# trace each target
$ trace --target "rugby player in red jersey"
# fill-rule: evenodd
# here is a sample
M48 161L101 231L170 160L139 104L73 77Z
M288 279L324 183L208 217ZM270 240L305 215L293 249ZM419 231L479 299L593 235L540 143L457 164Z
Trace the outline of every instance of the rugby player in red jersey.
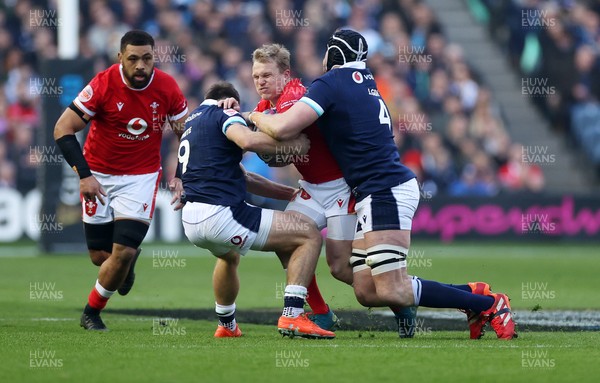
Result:
M298 156L292 153L275 155L273 159L276 163L290 158L302 176L300 182L300 191L288 205L285 211L293 211L304 215L314 222L319 230L327 226L326 251L328 264L334 277L348 284L352 284L352 273L347 260L343 256L343 251L350 253L356 219L353 213L354 203L349 189L336 162L331 155L316 125L312 125L304 131L311 142L311 146L307 154ZM262 99L254 110L260 112L271 111L281 113L288 109L303 96L306 90L298 78L291 78L290 69L290 52L280 44L267 44L253 51L253 76L255 87ZM326 304L317 286L315 277L308 287L308 302L313 312L309 317L322 328L330 330L337 326L338 318Z
M107 330L99 314L116 290L125 296L131 288L135 275L133 269L140 251L139 247L146 234L153 215L156 195L161 175L160 149L163 129L170 126L179 137L188 113L187 102L176 82L171 76L154 67L154 38L144 31L131 30L122 37L118 57L119 63L96 75L64 112L56 123L54 137L65 159L80 177L80 189L86 240L92 262L100 268L98 278L90 294L81 318L81 327L90 330ZM83 152L74 134L84 129L92 121ZM172 189L182 190L180 179L176 178L169 183Z

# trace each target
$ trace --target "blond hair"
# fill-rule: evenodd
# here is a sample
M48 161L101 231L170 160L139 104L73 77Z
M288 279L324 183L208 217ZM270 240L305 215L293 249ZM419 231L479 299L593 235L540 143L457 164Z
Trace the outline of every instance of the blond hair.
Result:
M275 62L280 71L283 72L286 70L290 69L290 54L289 50L280 44L264 44L262 47L255 49L252 55L252 59L253 63L258 62L263 63L271 61Z

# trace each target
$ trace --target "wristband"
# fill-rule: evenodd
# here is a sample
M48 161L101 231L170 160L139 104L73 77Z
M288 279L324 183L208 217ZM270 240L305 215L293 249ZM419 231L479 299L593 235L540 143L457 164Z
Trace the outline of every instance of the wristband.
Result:
M92 175L88 164L83 154L79 143L74 134L66 135L56 140L56 144L60 149L66 161L78 174L80 179L86 178Z

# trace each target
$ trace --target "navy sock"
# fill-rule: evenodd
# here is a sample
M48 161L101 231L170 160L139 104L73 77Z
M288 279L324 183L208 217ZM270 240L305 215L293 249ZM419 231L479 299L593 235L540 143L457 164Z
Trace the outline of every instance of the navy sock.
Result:
M218 315L219 323L220 325L228 328L233 331L234 329L235 331L235 322L234 324L235 318L235 312L225 316Z
M299 315L303 310L305 301L303 298L296 296L284 296L284 305L283 316L291 317L295 317Z
M464 291L471 293L472 293L472 291L471 287L467 284L463 285L447 284L441 283L446 286L451 287Z
M487 310L494 304L494 297L474 294L438 282L420 279L422 287L420 301L419 305L422 306L436 308L447 308L468 309L477 313Z

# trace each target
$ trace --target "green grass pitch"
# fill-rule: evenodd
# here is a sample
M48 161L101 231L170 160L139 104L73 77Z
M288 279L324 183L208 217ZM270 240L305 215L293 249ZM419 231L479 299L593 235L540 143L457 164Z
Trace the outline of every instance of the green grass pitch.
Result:
M98 272L85 255L16 257L10 254L32 252L29 247L0 247L0 382L255 382L369 382L432 381L455 382L494 381L517 382L595 382L600 380L600 332L521 332L519 338L509 342L497 340L489 330L484 340L468 340L468 331L432 331L409 340L400 339L394 332L338 331L336 339L330 341L281 338L275 327L276 315L271 326L240 323L244 336L238 339L213 339L216 318L209 321L172 318L156 318L106 313L102 316L111 331L104 333L87 333L78 326L79 315ZM495 290L511 295L513 309L555 309L600 310L597 278L599 261L597 247L583 245L485 244L414 244L409 265L411 273L424 278L456 283L478 280L488 281ZM214 302L211 287L211 276L214 258L188 244L175 245L146 245L137 266L137 283L128 297L114 296L107 307L113 309L148 308L213 308ZM281 307L284 275L274 255L250 253L242 261L240 267L241 292L237 302L238 310ZM325 298L334 309L361 309L354 299L351 289L330 277L323 257L318 265L318 280Z

